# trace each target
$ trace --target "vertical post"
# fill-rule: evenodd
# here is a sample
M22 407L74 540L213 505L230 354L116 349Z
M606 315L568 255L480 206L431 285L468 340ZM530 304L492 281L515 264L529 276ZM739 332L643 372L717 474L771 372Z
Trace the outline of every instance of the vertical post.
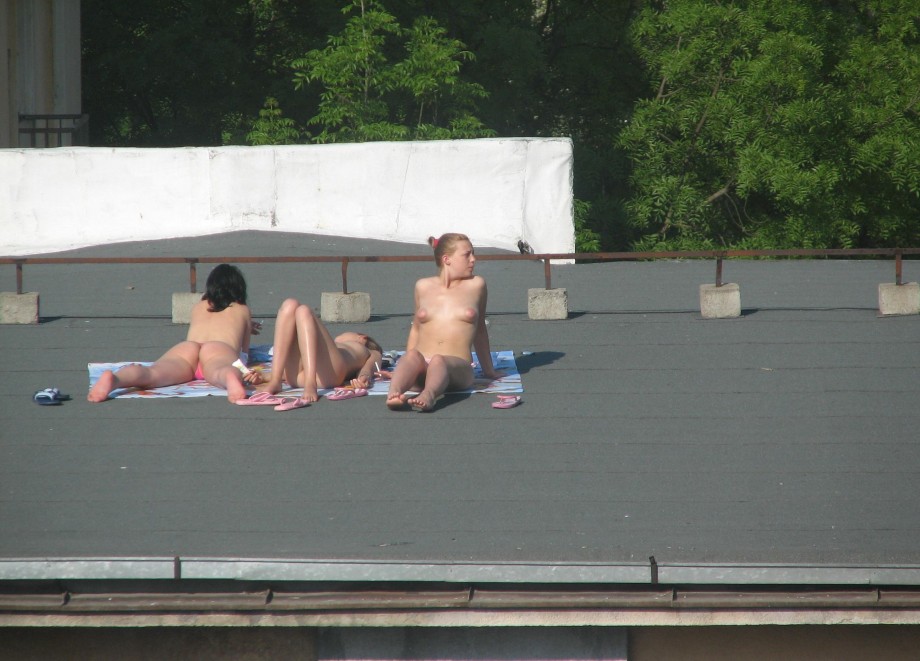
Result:
M721 253L717 256L716 279L715 284L717 288L723 285L722 279L723 261L723 257Z
M552 289L551 278L550 259L543 259L544 267L545 287L547 290Z
M899 248L895 251L896 265L896 285L901 287L902 283L902 252Z
M23 270L22 268L23 262L17 260L15 264L16 266L16 291L17 295L21 295L24 292L22 291L23 285Z
M347 275L348 261L349 261L347 257L343 257L342 262L342 294L348 294L347 279Z
M188 259L189 267L190 293L196 293L197 287L197 268L196 270L197 259L193 258Z

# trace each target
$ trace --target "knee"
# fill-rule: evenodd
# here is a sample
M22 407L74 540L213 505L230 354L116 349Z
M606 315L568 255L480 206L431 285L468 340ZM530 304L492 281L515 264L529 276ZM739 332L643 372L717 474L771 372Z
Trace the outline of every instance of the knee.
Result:
M428 363L429 367L443 368L447 368L447 363L442 355L437 354L432 357Z
M299 321L315 321L315 315L312 309L308 305L299 304L295 311L295 318Z
M300 304L295 298L289 298L284 300L279 309L279 316L286 314L293 314L294 312Z
M406 351L400 359L400 361L405 360L408 362L417 362L419 361L423 363L425 362L424 356L416 349Z

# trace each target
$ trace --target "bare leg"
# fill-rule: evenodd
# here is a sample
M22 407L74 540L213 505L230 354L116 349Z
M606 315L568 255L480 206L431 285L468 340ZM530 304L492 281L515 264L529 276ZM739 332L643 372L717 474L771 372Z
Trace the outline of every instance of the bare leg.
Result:
M280 307L276 318L273 351L273 367L270 379L257 389L275 394L281 391L285 381L293 386L299 386L303 384L301 368L302 364L301 356L297 341L297 331L295 319L295 312L301 304L295 299L291 298L285 300Z
M89 392L87 397L88 401L96 403L104 401L114 389L134 387L153 388L183 383L193 380L199 357L201 346L197 342L183 341L169 350L151 366L135 365L128 365L116 372L106 371Z
M303 363L303 377L304 399L313 402L318 400L317 386L333 387L343 384L347 376L347 367L335 342L328 330L315 316L311 308L305 305L300 305L295 312L298 345Z
M390 409L396 410L406 407L407 399L404 394L408 390L419 387L424 381L428 365L424 357L420 352L413 350L405 353L397 362L390 383L386 403Z
M210 383L225 389L228 394L228 400L232 403L245 398L247 393L242 380L242 373L231 364L240 357L232 347L223 342L213 341L202 344L200 352L200 360L202 371L206 380Z
M407 403L426 411L431 410L436 402L449 388L460 389L467 388L472 382L472 368L469 362L453 356L434 355L430 360L425 377L423 389L418 395L407 400Z

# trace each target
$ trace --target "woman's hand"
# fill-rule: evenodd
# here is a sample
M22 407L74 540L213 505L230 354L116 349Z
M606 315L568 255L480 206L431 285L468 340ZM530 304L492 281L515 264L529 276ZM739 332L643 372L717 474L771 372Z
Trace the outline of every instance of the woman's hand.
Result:
M252 370L251 369L248 373L244 374L242 380L246 383L252 385L257 385L261 384L265 382L264 378L260 372Z
M490 373L483 372L483 376L488 379L495 381L502 378L507 374L503 371L493 369Z
M250 331L252 335L259 335L262 329L262 322L259 320L250 319Z
M366 389L370 387L373 381L373 376L361 373L360 372L357 376L350 381L351 386L355 388L361 388Z

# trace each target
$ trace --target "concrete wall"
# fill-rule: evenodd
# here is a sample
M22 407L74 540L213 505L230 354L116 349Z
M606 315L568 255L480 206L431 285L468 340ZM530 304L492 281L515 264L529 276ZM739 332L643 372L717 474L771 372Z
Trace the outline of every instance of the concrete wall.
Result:
M62 148L0 150L0 255L11 256L58 251L98 244L195 236L244 229L309 233L419 243L448 231L466 232L476 245L513 249L522 238L538 252L574 252L571 140L523 138L418 142L391 142L302 146L147 149Z

